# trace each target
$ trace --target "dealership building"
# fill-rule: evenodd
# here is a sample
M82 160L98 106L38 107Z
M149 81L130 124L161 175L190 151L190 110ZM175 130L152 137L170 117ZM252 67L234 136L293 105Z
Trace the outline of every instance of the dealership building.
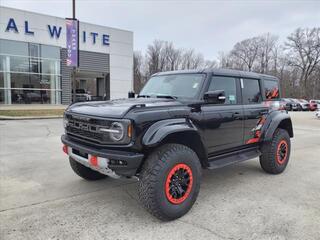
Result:
M128 93L133 87L133 32L109 27L86 23L79 21L79 66L75 69L67 65L66 32L66 19L5 7L0 7L0 104L71 104L74 88L77 95L82 95L91 100L100 100L126 97ZM71 83L74 78L74 87Z

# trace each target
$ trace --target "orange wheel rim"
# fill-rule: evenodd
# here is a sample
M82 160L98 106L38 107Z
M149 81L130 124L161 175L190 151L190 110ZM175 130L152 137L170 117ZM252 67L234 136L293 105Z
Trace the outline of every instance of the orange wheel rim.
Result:
M175 204L180 204L185 201L188 197L191 191L193 184L193 176L191 168L187 165L183 163L182 163L175 165L170 171L166 179L165 186L165 193L167 198L170 203Z
M288 153L288 144L286 140L281 140L278 145L277 147L276 156L276 160L279 165L281 165L285 163L287 159Z

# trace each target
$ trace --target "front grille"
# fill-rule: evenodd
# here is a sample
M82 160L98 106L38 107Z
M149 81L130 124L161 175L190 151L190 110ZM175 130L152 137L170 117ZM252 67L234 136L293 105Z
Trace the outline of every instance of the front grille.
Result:
M100 143L106 143L111 142L107 140L110 140L108 134L99 131L100 126L101 127L105 128L109 128L111 123L109 120L97 119L91 117L87 117L75 115L67 114L66 117L68 120L68 124L66 128L66 133L76 137L81 138L95 142Z
M90 131L79 129L72 127L68 126L67 128L67 132L73 135L75 135L79 137L84 137L84 138L96 141L100 143L103 142L103 134L101 133L90 132Z

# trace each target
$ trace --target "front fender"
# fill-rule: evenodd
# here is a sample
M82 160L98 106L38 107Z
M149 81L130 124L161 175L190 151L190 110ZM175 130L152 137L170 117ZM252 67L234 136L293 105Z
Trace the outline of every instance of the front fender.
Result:
M273 137L274 133L277 128L281 128L287 130L290 137L293 137L293 133L292 122L290 116L287 112L281 111L275 111L270 113L270 114L267 118L266 124L264 125L264 129L262 129L262 133L264 137L263 141L271 141Z
M183 118L178 118L180 119L171 119L159 121L155 123L148 129L144 135L142 140L142 144L146 146L152 146L156 145L169 135L173 133L192 131L197 132L197 128L188 120Z

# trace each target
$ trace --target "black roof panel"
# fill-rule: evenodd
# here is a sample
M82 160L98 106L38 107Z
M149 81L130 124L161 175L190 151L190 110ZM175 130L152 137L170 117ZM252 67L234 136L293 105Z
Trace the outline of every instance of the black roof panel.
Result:
M212 73L215 75L222 75L239 77L258 78L268 79L273 80L279 80L275 77L270 75L256 73L254 72L250 72L237 70L229 69L217 68L213 68L215 69L209 69L189 70L180 70L176 71L160 72L153 75L153 76L168 75L174 74L193 73Z

